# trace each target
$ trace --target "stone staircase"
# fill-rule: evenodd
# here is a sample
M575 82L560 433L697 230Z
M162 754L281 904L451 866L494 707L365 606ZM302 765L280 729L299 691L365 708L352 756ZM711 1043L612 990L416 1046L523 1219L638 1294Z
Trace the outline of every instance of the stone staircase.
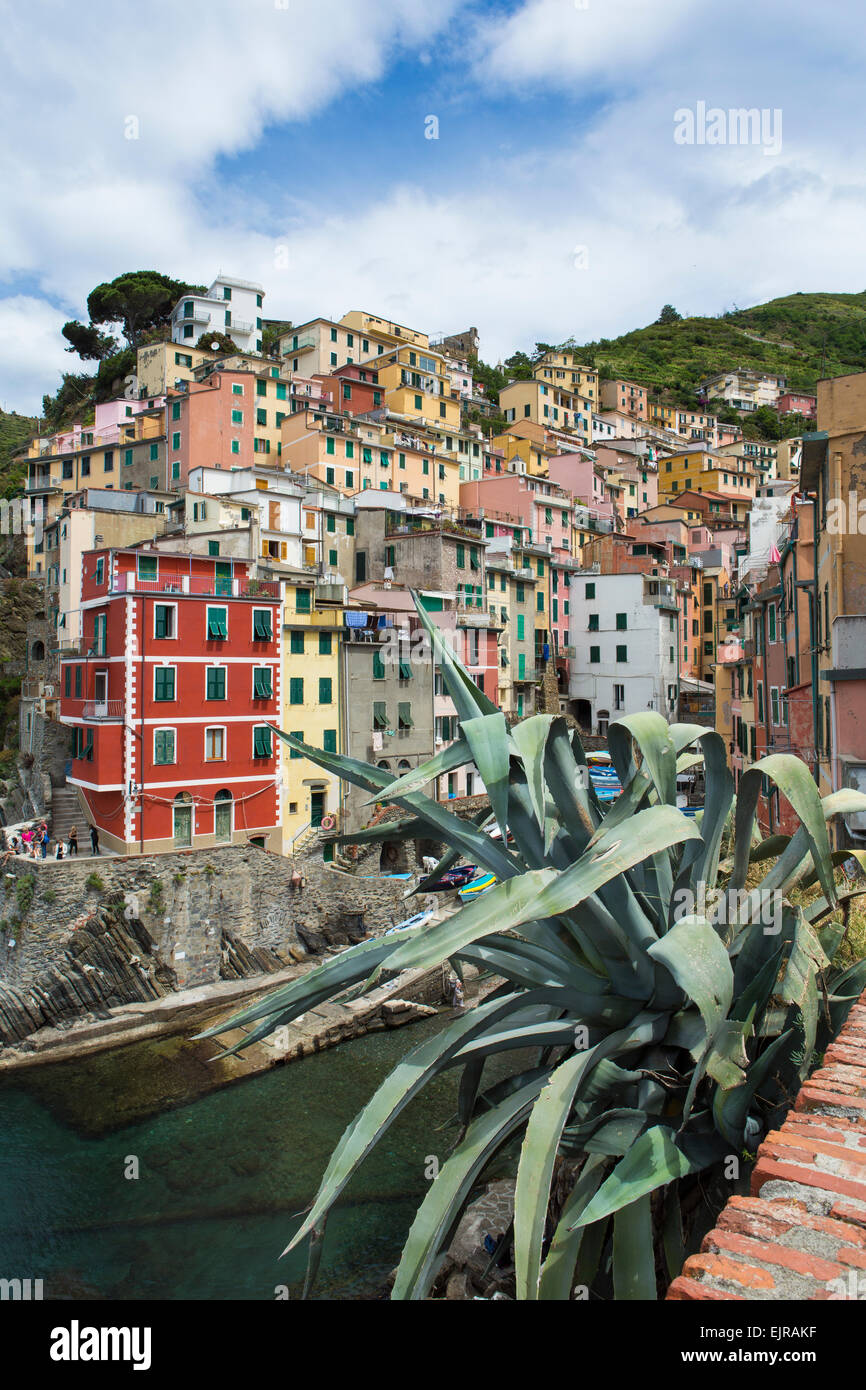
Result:
M51 819L51 834L54 839L67 840L70 828L75 825L78 831L79 848L89 849L89 822L79 800L78 788L67 785L52 788Z

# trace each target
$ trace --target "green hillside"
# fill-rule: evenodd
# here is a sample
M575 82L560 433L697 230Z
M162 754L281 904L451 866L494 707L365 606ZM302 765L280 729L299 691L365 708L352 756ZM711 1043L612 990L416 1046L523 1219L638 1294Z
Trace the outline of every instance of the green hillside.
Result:
M8 498L21 494L25 472L25 466L11 462L14 452L24 446L37 430L39 421L14 413L8 414L0 410L0 497Z
M866 292L854 294L794 294L745 310L736 310L714 318L685 318L666 324L653 324L612 339L573 346L579 358L599 368L605 377L624 377L656 390L662 398L686 405L694 404L696 388L705 376L738 367L767 370L787 377L791 388L813 390L818 378L866 370Z

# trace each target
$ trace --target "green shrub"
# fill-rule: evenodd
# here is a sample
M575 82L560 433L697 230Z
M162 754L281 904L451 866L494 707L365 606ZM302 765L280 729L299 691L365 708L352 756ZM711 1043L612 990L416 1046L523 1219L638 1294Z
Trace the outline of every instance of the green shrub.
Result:
M32 902L35 890L35 876L30 872L17 879L15 890L17 904L20 916L23 917L29 909Z
M94 870L89 873L85 881L85 886L89 889L101 892L105 886L104 882L100 875Z

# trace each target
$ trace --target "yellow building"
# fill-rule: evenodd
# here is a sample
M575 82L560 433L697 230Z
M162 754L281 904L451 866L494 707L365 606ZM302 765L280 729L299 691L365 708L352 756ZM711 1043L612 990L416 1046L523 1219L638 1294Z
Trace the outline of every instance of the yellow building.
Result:
M204 363L217 360L221 354L217 352L196 350L190 346L185 348L173 342L162 342L144 346L137 350L136 376L141 397L165 395L178 388L180 384L195 381L195 370Z
M340 753L345 748L345 724L344 693L340 687L340 644L343 628L343 606L340 586L324 585L307 576L287 582L283 621L282 728L318 748ZM289 856L313 840L324 816L340 817L341 780L282 744L283 812L283 852Z
M407 343L418 348L429 349L429 338L427 334L365 312L355 310L348 313L340 320L340 324L356 333L391 343L402 344Z
M587 446L591 444L593 407L589 397L583 394L577 383L573 386L559 382L554 375L558 368L538 366L536 373L551 372L550 381L537 374L533 379L514 381L500 391L500 407L508 424L527 420L550 428L561 429L575 435ZM579 374L568 370L567 377Z
M414 347L399 346L377 359L378 385L383 388L385 405L388 410L411 421L420 421L432 428L456 431L460 429L461 419L460 401L451 396L451 383L443 355L429 350L423 351Z
M730 500L733 517L742 521L751 509L756 492L756 475L742 458L717 456L704 449L672 454L660 462L658 491L661 502L687 490L715 493Z
M385 423L358 417L348 418L321 411L304 411L289 416L282 423L282 462L293 472L326 484L347 496L368 490L403 492L415 498L452 506L459 505L459 458L435 449L432 437L416 431L410 421L401 426L390 419Z

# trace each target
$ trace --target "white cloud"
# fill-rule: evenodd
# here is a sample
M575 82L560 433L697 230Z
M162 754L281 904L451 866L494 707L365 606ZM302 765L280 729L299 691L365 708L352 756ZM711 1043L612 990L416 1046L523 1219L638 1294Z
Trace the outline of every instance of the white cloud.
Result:
M23 346L0 335L0 375L8 399L33 410L60 370L77 368L45 328L81 311L91 286L126 269L147 265L198 281L220 268L263 282L268 316L302 319L366 307L435 333L477 324L484 354L493 360L541 339L609 337L654 318L666 300L684 312L710 313L800 289L861 289L866 133L848 114L858 109L865 39L830 8L817 25L811 4L730 0L723 21L708 29L706 9L694 0L590 0L586 11L567 0L531 0L493 15L443 0L422 5L413 0L291 0L284 11L271 0L151 0L130 10L96 0L73 12L48 0L25 7L0 1L0 33L10 53L0 111L13 135L0 150L0 177L5 196L0 278L22 276L69 312L45 307L31 315L7 309L8 322L38 336ZM406 165L396 161L390 190L378 177L390 158L387 139L352 144L352 157L376 160L376 191L323 200L308 191L287 135L286 165L271 174L291 211L251 201L219 179L218 156L252 150L269 123L310 118L336 98L382 76L405 48L425 54L436 78L447 46L450 82L461 84L460 101L487 105L490 140L466 144L465 159L442 184L406 182ZM783 108L783 151L770 159L757 147L681 147L673 141L674 112L699 100L718 105ZM542 129L531 124L533 96L563 94L557 119ZM40 54L40 101L32 101L32 52ZM123 121L132 114L140 120L140 140L123 139ZM588 268L574 267L576 246L587 246ZM442 124L442 146L458 130L460 121ZM275 246L288 246L289 266L281 270ZM592 92L596 98L577 106L564 99ZM808 45L801 38L810 18L814 32Z
M60 331L66 317L42 299L20 295L0 300L0 408L25 414L39 414L41 409L41 393L48 389L55 373L77 370L78 357L66 353ZM40 392L38 385L42 382L46 383Z

